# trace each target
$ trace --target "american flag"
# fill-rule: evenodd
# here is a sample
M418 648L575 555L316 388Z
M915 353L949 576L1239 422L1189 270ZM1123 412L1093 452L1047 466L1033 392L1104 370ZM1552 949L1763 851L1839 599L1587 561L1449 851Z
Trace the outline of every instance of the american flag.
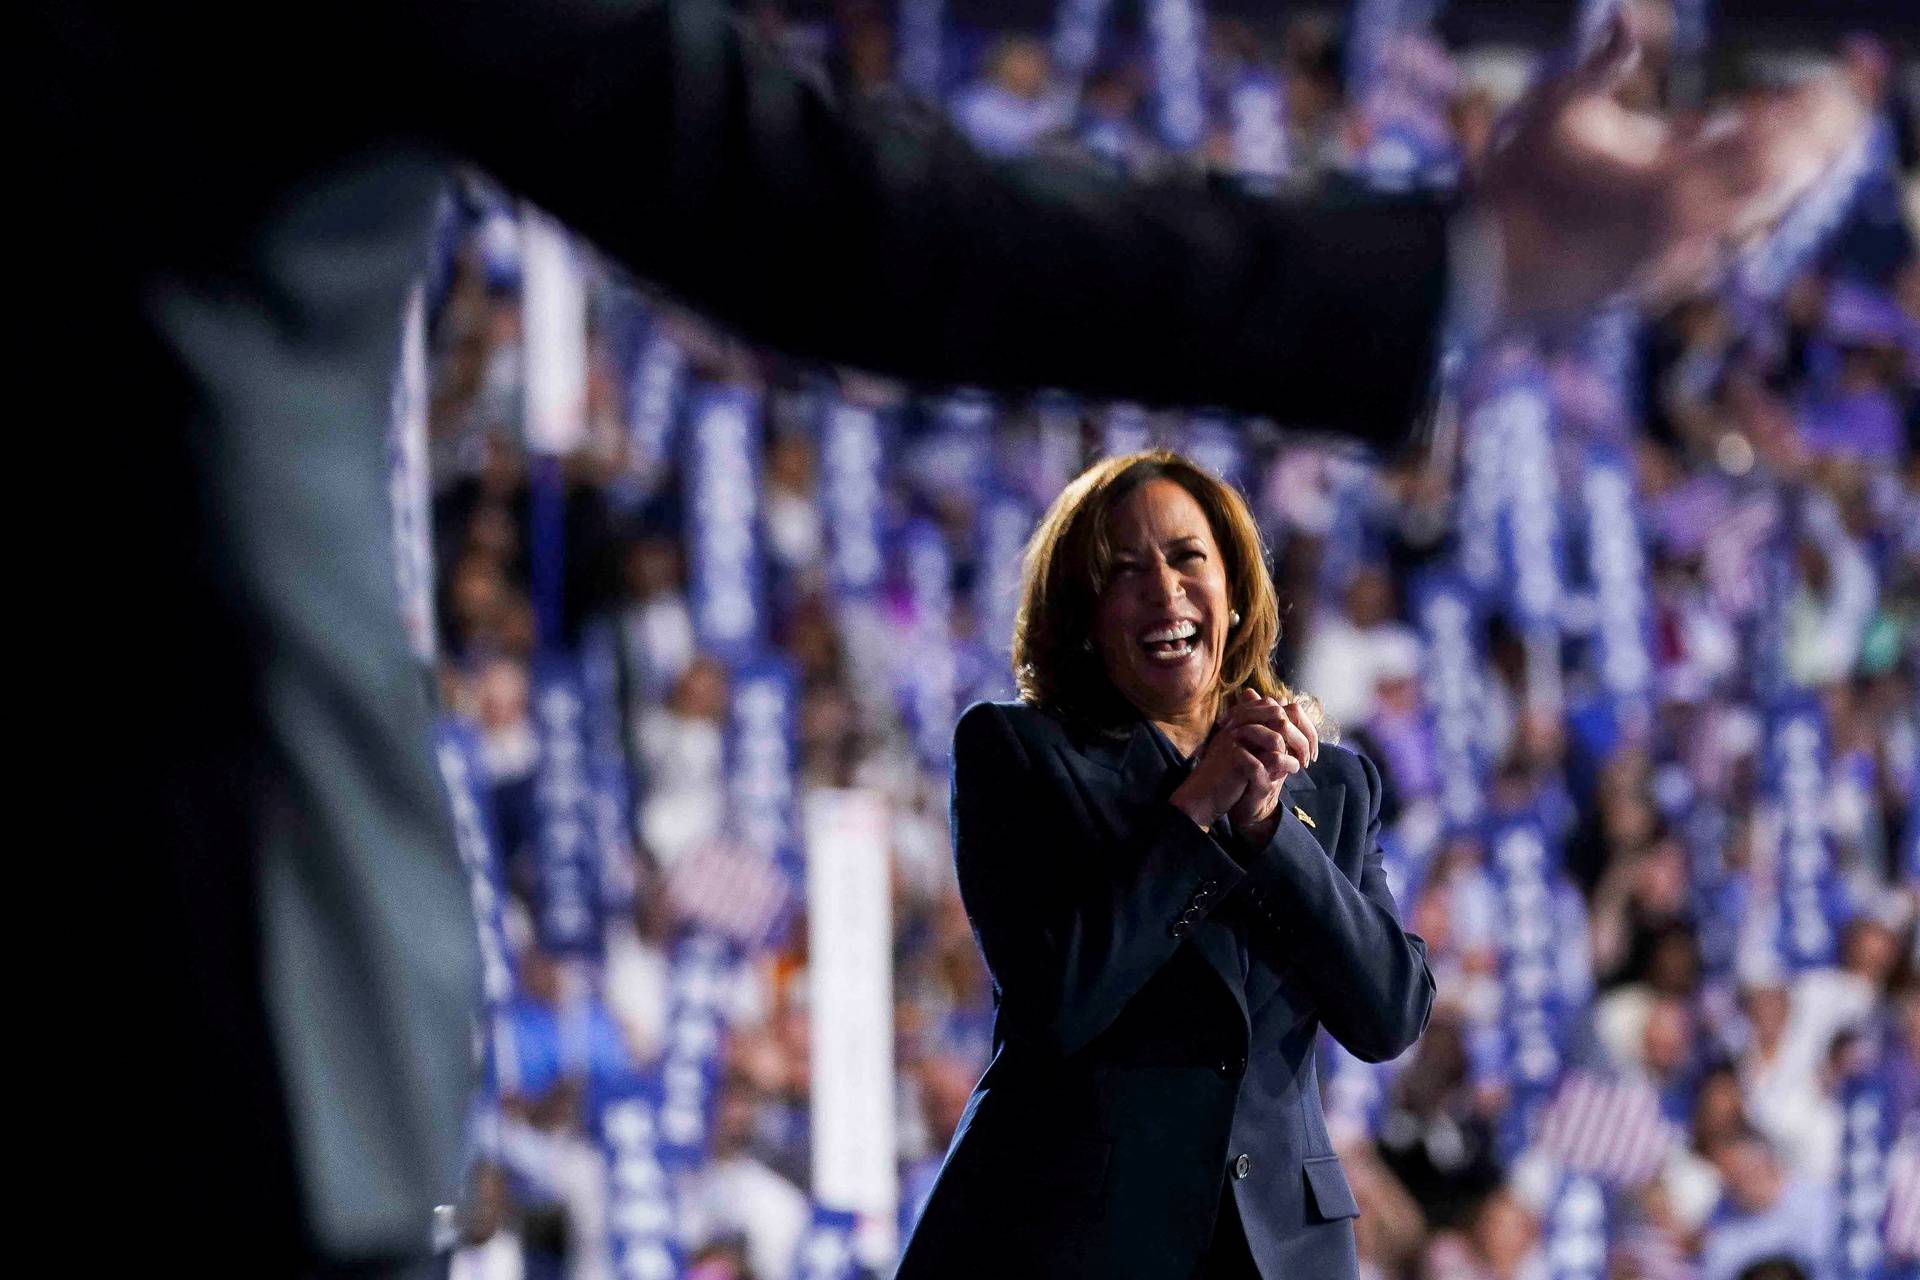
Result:
M777 864L765 856L726 841L713 841L693 850L675 862L667 873L665 890L675 918L724 935L750 949L766 944L785 917L793 894L788 878Z
M1677 1135L1677 1127L1661 1115L1657 1092L1644 1082L1608 1079L1588 1072L1574 1070L1565 1077L1541 1120L1539 1145L1567 1167L1619 1185L1637 1185L1650 1179L1658 1170Z
M1893 1259L1920 1260L1920 1133L1910 1133L1896 1143L1889 1155L1886 1168L1887 1184L1887 1215L1885 1229L1885 1240L1888 1253Z

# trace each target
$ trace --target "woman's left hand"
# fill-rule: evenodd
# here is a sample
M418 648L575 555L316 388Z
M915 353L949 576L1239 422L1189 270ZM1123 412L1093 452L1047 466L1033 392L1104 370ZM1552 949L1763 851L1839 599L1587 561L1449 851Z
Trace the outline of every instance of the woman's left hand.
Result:
M1319 747L1317 730L1305 707L1297 703L1282 703L1243 687L1224 711L1218 731L1233 733L1264 765L1264 786L1249 786L1240 801L1231 808L1227 815L1235 831L1251 844L1263 844L1276 826L1285 778L1303 770L1317 758Z

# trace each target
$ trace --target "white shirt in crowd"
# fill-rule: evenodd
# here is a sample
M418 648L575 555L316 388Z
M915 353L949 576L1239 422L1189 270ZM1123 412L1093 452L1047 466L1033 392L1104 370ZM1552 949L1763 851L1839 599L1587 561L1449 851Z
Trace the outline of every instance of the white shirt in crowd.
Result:
M818 503L813 496L771 486L765 493L765 526L771 551L777 563L791 571L819 562L823 552L822 524Z
M725 817L724 736L720 727L708 720L682 716L661 707L648 708L635 728L645 779L645 799L639 812L642 838L664 868L720 833Z
M687 1185L683 1204L684 1220L690 1239L701 1242L736 1233L745 1238L750 1265L757 1277L781 1277L790 1274L793 1260L811 1216L807 1197L793 1184L748 1155L734 1155L697 1170Z
M448 1280L524 1280L524 1266L521 1240L515 1232L502 1229L480 1244L457 1250L452 1256Z
M1809 970L1794 981L1786 1026L1776 1053L1765 1059L1751 1049L1739 1059L1738 1068L1748 1119L1774 1143L1787 1167L1800 1177L1822 1184L1831 1184L1838 1171L1844 1117L1825 1086L1823 1075L1827 1053L1836 1035L1871 1018L1876 993L1867 979L1836 968Z
M501 1158L508 1167L535 1185L536 1195L560 1205L565 1215L568 1241L567 1280L605 1280L613 1274L606 1222L608 1171L605 1152L584 1135L542 1131L522 1121L509 1119L500 1126Z
M1786 1182L1772 1208L1758 1214L1736 1214L1709 1228L1703 1240L1699 1280L1735 1280L1749 1264L1769 1257L1782 1256L1797 1259L1814 1280L1828 1280L1832 1272L1828 1264L1834 1232L1834 1198L1831 1190L1823 1186L1802 1180Z
M1328 609L1316 619L1301 663L1299 687L1313 693L1337 724L1364 724L1373 714L1376 684L1384 676L1418 674L1421 646L1417 634L1398 622L1359 628L1339 609Z
M656 704L664 700L696 654L696 639L688 605L680 594L663 594L627 607L619 614L621 635L631 669L637 673L636 694L643 703Z
M632 925L623 921L610 924L605 933L604 997L610 1012L619 1024L636 1063L653 1061L663 1048L670 991L669 962L662 949L641 938Z

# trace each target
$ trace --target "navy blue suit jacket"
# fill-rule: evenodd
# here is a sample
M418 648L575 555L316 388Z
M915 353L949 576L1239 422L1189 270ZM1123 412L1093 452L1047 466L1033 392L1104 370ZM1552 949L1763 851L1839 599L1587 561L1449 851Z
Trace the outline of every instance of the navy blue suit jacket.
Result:
M1231 852L1167 800L1180 777L1143 719L1117 734L1081 730L1024 703L978 703L962 715L954 735L952 817L959 887L995 985L994 1057L970 1099L898 1272L898 1280L984 1275L1190 1280L1211 1238L1223 1183L1232 1187L1252 1254L1268 1280L1354 1275L1353 1198L1323 1121L1312 1052L1319 1027L1366 1061L1401 1054L1425 1028L1435 990L1423 940L1403 930L1380 867L1378 773L1364 757L1332 744L1286 786L1278 828L1264 847Z

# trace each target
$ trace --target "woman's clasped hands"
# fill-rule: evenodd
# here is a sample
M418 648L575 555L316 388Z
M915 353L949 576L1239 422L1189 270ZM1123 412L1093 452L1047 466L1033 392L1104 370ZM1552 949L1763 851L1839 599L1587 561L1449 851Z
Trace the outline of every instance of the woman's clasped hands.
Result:
M1307 707L1298 700L1283 702L1244 687L1228 697L1191 773L1172 794L1169 800L1205 830L1224 814L1245 842L1263 844L1278 821L1280 801L1285 780L1308 767L1319 755L1319 734Z

